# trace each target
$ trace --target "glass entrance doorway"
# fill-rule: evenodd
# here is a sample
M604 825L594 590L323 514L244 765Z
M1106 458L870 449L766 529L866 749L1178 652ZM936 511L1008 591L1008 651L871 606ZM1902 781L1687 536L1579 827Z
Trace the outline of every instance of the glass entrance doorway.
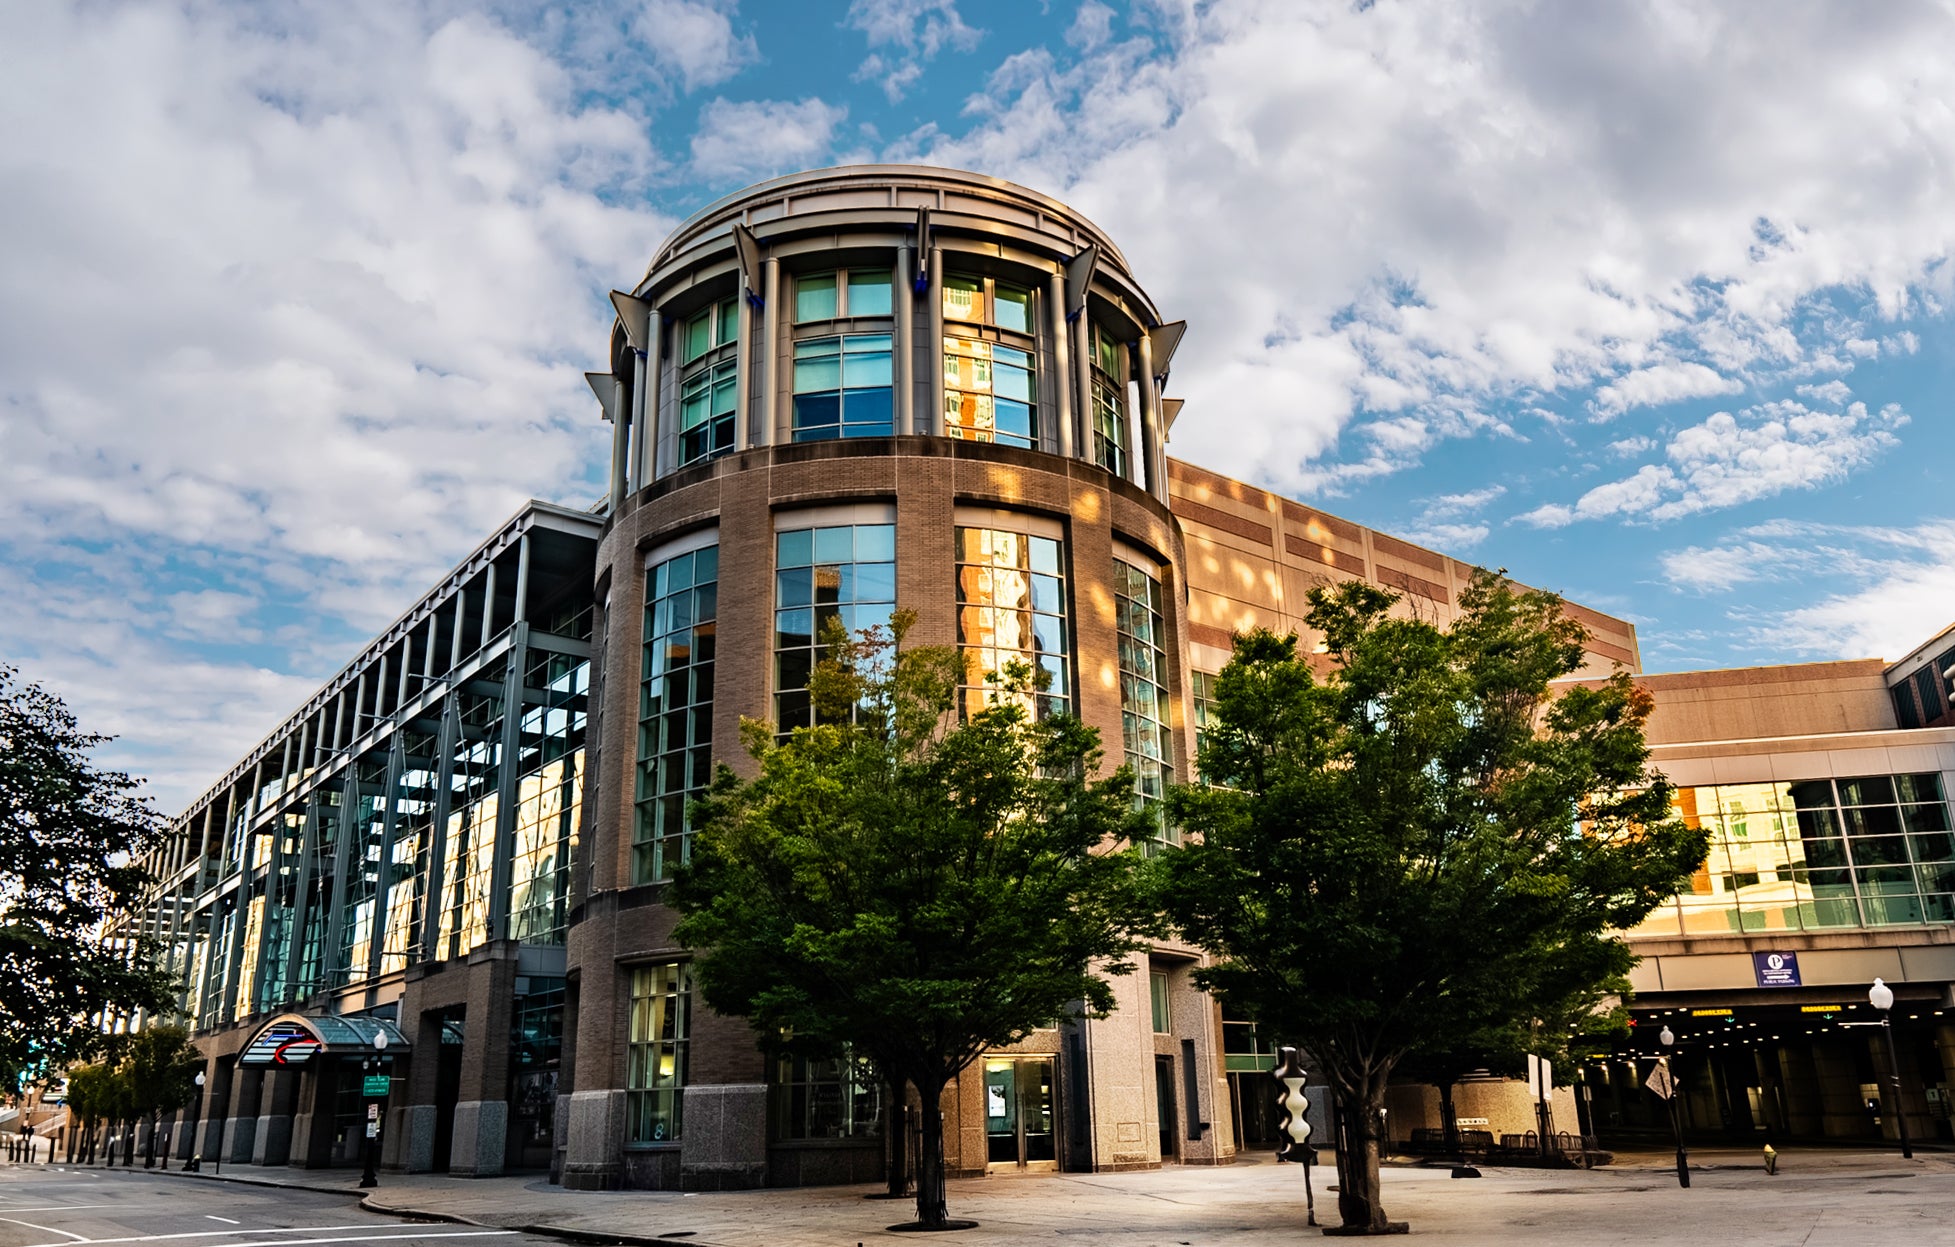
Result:
M1053 1060L1049 1057L995 1057L985 1059L985 1108L989 1167L993 1169L1057 1169L1053 1106Z

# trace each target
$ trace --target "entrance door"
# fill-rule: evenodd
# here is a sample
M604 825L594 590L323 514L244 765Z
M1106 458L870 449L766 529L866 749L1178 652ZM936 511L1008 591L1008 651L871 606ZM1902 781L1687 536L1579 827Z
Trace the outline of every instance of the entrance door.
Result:
M989 1167L996 1169L1057 1169L1053 1103L1053 1060L1049 1057L998 1057L985 1060L985 1108Z
M1156 1056L1155 1063L1160 1156L1165 1163L1175 1156L1176 1128L1176 1116L1174 1062L1172 1056Z

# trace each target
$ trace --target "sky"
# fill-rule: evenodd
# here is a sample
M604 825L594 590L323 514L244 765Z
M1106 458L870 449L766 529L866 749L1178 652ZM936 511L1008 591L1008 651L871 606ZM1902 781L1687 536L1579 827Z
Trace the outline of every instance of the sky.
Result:
M67 699L87 728L119 737L101 756L146 778L161 809L179 810L530 496L584 507L602 494L609 438L581 374L604 363L611 288L632 286L669 229L706 203L770 175L853 161L912 161L980 170L1064 199L1108 230L1165 316L1190 322L1168 392L1187 401L1169 451L1635 621L1646 671L1904 655L1955 619L1955 317L1955 56L1951 4L1530 0L1046 0L601 0L567 6L415 0L49 2L0 6L0 658Z

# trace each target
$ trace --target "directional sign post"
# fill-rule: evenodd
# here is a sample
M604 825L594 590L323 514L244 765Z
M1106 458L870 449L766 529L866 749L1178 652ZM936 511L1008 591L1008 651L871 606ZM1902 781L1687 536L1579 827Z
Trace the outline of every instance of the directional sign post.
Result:
M1667 1102L1673 1097L1674 1081L1666 1063L1658 1063L1644 1083L1655 1095Z

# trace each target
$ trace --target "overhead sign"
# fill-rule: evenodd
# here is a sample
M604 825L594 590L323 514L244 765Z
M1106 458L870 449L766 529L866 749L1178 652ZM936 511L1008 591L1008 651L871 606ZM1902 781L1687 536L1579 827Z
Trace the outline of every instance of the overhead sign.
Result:
M1753 952L1753 958L1757 985L1762 988L1802 987L1796 953L1788 952Z
M1671 1099L1674 1089L1674 1082L1670 1071L1666 1063L1659 1062L1652 1071L1645 1084L1654 1094L1665 1100Z
M390 1092L391 1076L384 1074L379 1075L365 1075L363 1082L363 1096L371 1098L385 1098ZM377 1110L378 1105L369 1107Z
M322 1046L317 1038L304 1028L293 1024L280 1024L269 1027L256 1038L240 1057L240 1065L298 1066L309 1060Z
M1801 1014L1825 1014L1829 1015L1843 1010L1843 1006L1835 1004L1801 1005Z
M1692 1017L1733 1017L1733 1010L1729 1008L1703 1008L1701 1009L1693 1009L1689 1012Z

